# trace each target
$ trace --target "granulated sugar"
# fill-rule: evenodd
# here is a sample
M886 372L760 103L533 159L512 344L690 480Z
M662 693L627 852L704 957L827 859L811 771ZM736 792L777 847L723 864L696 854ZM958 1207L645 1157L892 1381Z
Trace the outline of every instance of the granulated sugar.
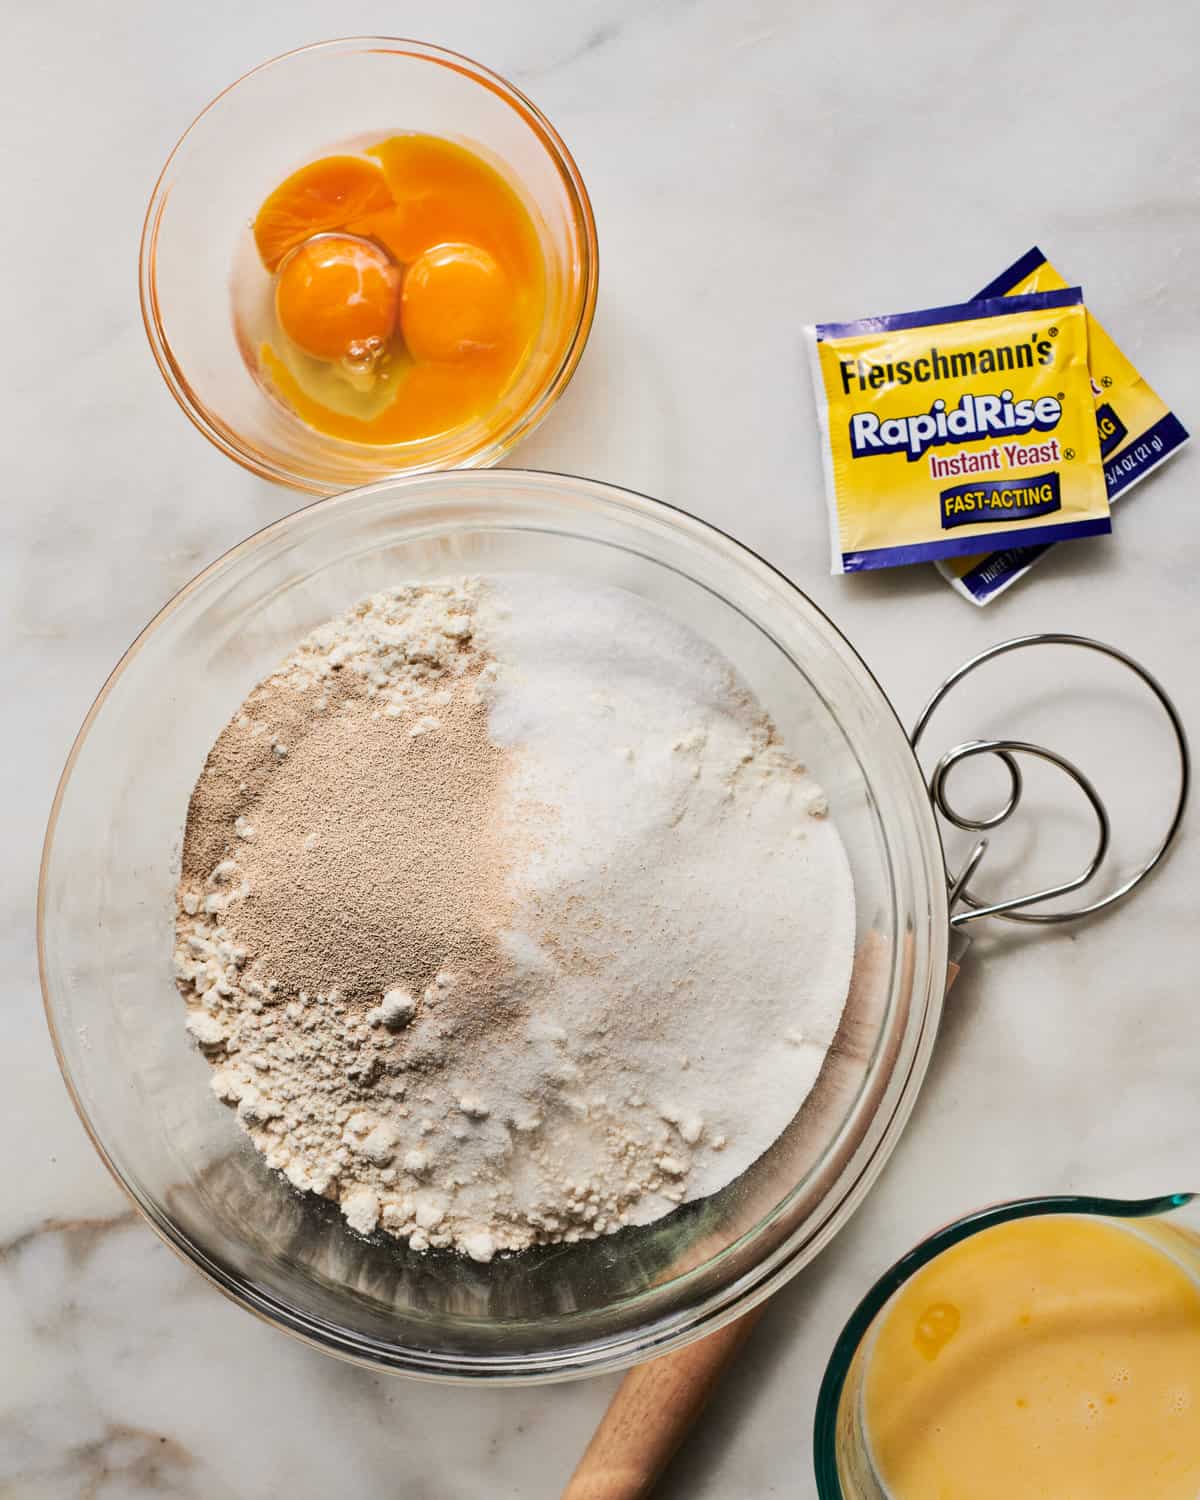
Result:
M192 799L185 839L175 962L193 1033L216 1069L213 1082L264 1155L297 1186L336 1198L353 1228L405 1236L414 1247L453 1246L485 1261L496 1251L611 1232L715 1191L747 1168L783 1129L812 1087L840 1018L852 960L853 900L847 861L821 794L724 660L657 608L628 593L536 577L395 589L320 629L254 692L215 745Z

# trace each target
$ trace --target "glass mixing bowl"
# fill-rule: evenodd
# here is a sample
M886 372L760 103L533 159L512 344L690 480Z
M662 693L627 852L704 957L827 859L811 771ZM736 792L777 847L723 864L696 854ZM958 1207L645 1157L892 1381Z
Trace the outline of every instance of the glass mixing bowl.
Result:
M947 970L945 869L928 796L901 724L862 660L817 608L779 573L712 527L650 499L595 482L551 474L498 470L399 478L311 506L250 537L200 574L145 629L112 674L83 725L62 777L47 832L39 896L39 951L47 1014L66 1081L98 1151L155 1229L236 1301L327 1351L424 1377L541 1380L621 1368L706 1334L767 1296L829 1242L878 1174L908 1116L932 1049ZM187 798L215 736L251 688L308 631L364 595L404 580L537 570L623 586L657 602L729 656L826 791L852 867L857 903L857 957L843 1022L816 1087L780 1140L729 1188L645 1228L478 1263L352 1234L332 1206L295 1192L267 1166L208 1088L209 1068L186 1033L172 975L174 894ZM729 891L730 930L735 941L739 892Z
M173 150L154 190L143 229L139 267L142 312L151 348L168 387L190 419L222 451L262 477L321 495L397 473L492 465L541 421L570 381L590 332L597 290L598 252L592 209L581 176L562 139L533 103L497 74L458 54L401 38L352 38L308 46L263 64L227 88L199 115ZM496 408L473 423L428 439L389 447L344 442L307 427L259 383L249 334L235 330L233 293L243 311L269 304L274 281L257 260L250 226L259 205L290 173L323 155L405 130L456 139L487 156L521 194L539 230L546 262L547 300L541 338Z
M888 1500L888 1494L875 1468L863 1420L864 1383L872 1339L890 1302L910 1278L945 1251L980 1232L1013 1220L1055 1214L1083 1215L1101 1218L1132 1230L1200 1278L1200 1196L1184 1193L1142 1200L1121 1200L1074 1196L1064 1196L1018 1200L985 1209L950 1224L924 1240L888 1270L867 1293L847 1323L834 1348L820 1388L814 1424L814 1463L820 1500Z

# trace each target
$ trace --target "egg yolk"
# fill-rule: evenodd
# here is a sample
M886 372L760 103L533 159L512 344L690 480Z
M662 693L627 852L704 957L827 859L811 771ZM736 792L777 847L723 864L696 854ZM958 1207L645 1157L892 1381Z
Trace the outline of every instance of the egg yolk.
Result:
M380 166L360 157L342 155L319 159L291 175L264 201L252 226L257 249L265 267L274 273L289 252L318 232L341 229L354 218L376 214L392 207L392 197Z
M381 247L350 235L319 233L294 249L283 262L278 275L275 295L276 313L280 327L299 348L318 359L364 361L382 350L394 333L400 296L400 270Z
M466 244L440 244L428 250L411 263L405 276L401 300L401 331L410 354L415 360L454 361L497 348L509 335L513 320L513 292L505 272L485 249Z
M259 328L242 328L244 349L257 342L256 377L314 431L345 441L383 446L419 445L480 423L497 424L510 419L509 397L545 330L548 270L541 237L516 185L474 151L452 140L401 131L357 152L323 157L294 172L263 201L252 227L258 261L274 280L267 308L258 303L260 281L249 284Z

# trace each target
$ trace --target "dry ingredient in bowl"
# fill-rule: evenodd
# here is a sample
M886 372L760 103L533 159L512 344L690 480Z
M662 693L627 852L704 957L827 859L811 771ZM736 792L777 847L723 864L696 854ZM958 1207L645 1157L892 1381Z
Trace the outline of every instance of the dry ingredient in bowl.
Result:
M175 967L191 1033L214 1067L212 1085L268 1160L296 1186L337 1200L350 1227L490 1260L497 1251L592 1237L655 1219L734 1180L777 1138L814 1084L842 1014L853 950L853 896L847 860L822 794L727 661L656 606L626 591L534 576L405 586L374 596L314 632L251 694L212 748L189 805L178 897Z

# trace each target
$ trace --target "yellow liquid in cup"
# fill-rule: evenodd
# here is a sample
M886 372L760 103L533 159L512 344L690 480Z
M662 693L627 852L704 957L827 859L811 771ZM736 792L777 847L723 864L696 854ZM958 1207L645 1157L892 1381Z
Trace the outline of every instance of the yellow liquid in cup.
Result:
M867 1361L863 1424L877 1472L892 1500L1197 1500L1200 1495L1200 1284L1180 1263L1132 1230L1087 1216L1045 1216L999 1224L951 1248L914 1275L885 1311Z

